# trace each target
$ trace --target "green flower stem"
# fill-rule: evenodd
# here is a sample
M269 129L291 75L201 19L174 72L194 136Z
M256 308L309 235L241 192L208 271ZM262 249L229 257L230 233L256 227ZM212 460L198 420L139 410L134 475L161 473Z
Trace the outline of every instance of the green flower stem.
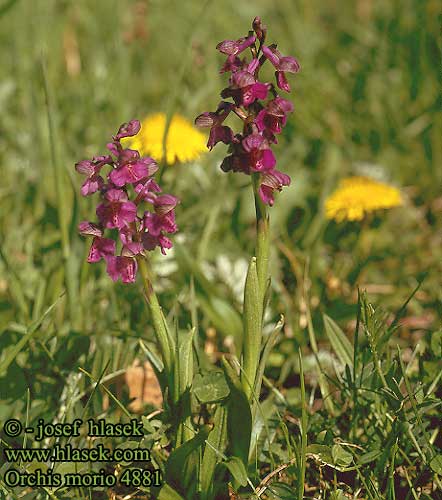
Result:
M259 174L253 174L252 178L255 200L257 232L256 239L255 257L251 260L246 280L244 296L244 336L243 359L243 371L241 378L243 388L248 398L252 399L253 388L262 385L256 381L259 364L262 340L262 322L264 311L264 304L268 280L269 244L269 219L266 207L259 196Z
M255 198L256 220L257 233L256 246L257 272L261 295L261 300L263 303L267 287L268 277L270 230L269 232L269 218L266 205L262 201L258 193L259 185L259 174L255 173L252 178Z
M174 346L172 346L170 342L171 340L168 334L162 310L152 286L152 281L149 271L147 257L139 256L137 260L141 276L142 276L145 295L145 297L150 309L152 317L154 329L159 345L166 373L169 378L171 374L172 364L172 354L174 351Z

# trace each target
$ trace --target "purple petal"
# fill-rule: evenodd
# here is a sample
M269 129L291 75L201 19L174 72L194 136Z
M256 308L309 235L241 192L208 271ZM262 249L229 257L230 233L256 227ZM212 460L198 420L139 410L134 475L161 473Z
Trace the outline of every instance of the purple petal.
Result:
M228 55L235 55L240 53L250 46L254 43L256 39L256 35L251 35L251 36L234 41L232 40L225 40L217 44L216 48L221 52Z
M109 257L106 259L107 263L107 272L113 281L117 281L119 277L120 273L119 273L117 264L118 260L118 257L112 256L114 257Z
M278 71L276 71L275 74L277 82L278 87L283 90L289 93L291 89L287 79L284 72Z
M220 74L227 72L235 72L239 70L243 69L244 65L245 65L238 56L234 55L229 55L225 63L220 70Z
M170 239L163 235L160 235L158 239L160 248L161 248L161 253L164 255L166 255L165 249L169 249L173 247L172 242Z
M98 262L103 258L112 257L115 253L116 245L114 240L106 238L102 238L96 235L93 240L89 253L87 261L90 263Z
M178 198L172 195L168 194L162 194L164 195L157 196L154 202L155 212L159 215L164 215L174 209L179 202Z
M147 250L150 251L154 250L157 245L159 244L158 237L153 236L151 233L143 233L142 236L143 247Z
M243 147L246 152L250 152L253 150L259 149L263 144L265 140L262 135L258 134L252 134L247 136L243 139L242 144Z
M244 106L248 106L252 103L257 99L263 100L266 99L268 91L268 85L260 82L258 82L250 86L242 89L242 97Z
M111 189L107 191L105 196L108 201L113 202L120 202L127 201L128 199L127 194L125 191L118 189Z
M99 225L96 224L88 221L83 221L79 223L78 228L79 233L84 236L102 236L103 232Z
M255 119L254 122L257 126L259 131L261 132L266 129L265 119L267 114L267 110L266 109L262 109L258 114Z
M299 72L300 68L299 61L298 63L297 59L291 56L285 56L280 59L279 68L277 68L281 71L289 72L291 73L295 73Z
M123 246L122 250L121 255L127 257L133 257L137 255L142 253L143 249L143 247L142 243L138 242L130 242Z
M264 204L268 204L269 206L273 206L274 202L273 190L269 187L265 185L261 184L260 188L259 189L259 195Z
M138 265L136 259L128 257L120 257L119 271L120 271L123 284L124 283L131 283L135 282L136 278L137 270Z
M234 134L230 127L226 126L213 126L210 132L209 137L207 144L207 148L212 149L218 142L222 142L225 144L230 144L233 140Z
M277 68L279 64L280 60L280 53L274 48L268 47L265 45L262 46L262 51L265 56L271 63L275 68Z
M139 159L140 155L138 151L127 148L128 149L124 149L120 152L118 160L121 166L126 164L129 163L133 163Z
M293 112L294 108L292 102L286 99L278 97L268 102L267 109L270 114L280 117L282 117L291 112Z
M137 213L137 207L134 203L130 202L124 202L121 204L119 216L121 220L120 225L116 227L122 228L125 224L128 224L134 221L135 221Z
M232 76L232 82L236 87L241 88L247 87L252 85L257 82L256 81L255 76L250 73L247 71L236 71Z
M154 193L161 192L161 189L156 182L152 179L148 179L145 183L141 182L135 186L135 190L141 198L149 203L154 203L156 196Z
M238 44L237 41L231 40L225 40L223 41L218 43L216 47L216 49L223 53L227 55L233 54Z
M158 237L162 229L161 219L158 215L151 212L146 211L144 214L143 220L144 226L148 230L149 234Z
M108 143L106 147L114 156L118 157L120 153L121 149L121 145L119 143L111 142L113 143Z
M104 182L100 175L95 177L92 177L87 179L83 184L80 190L80 191L83 196L87 196L96 192L104 185Z
M216 120L216 114L212 112L205 112L201 114L195 119L195 125L202 128L211 127L213 126Z
M132 184L137 182L144 178L149 176L149 170L145 163L145 162L140 161L135 163L125 165L112 171L109 176L111 180L116 186L121 187L127 184Z
M253 58L247 67L247 71L252 74L254 74L259 65L259 59L255 58Z
M140 161L140 162L144 164L147 170L147 177L150 177L155 174L158 170L158 165L154 159L150 157L142 157Z
M248 37L242 42L237 44L236 50L235 54L238 54L242 52L250 46L253 45L256 40L256 36L254 35L252 35ZM238 42L240 42L239 39Z
M75 169L81 174L90 176L94 174L95 172L95 167L92 161L90 160L83 160L75 164Z
M123 283L131 283L135 282L137 270L137 263L136 259L130 257L120 256L115 257L109 257L107 260L107 271L109 275L113 281L117 281L120 275Z
M121 241L123 245L128 245L133 242L134 230L133 228L126 226L124 227L119 229L119 236Z
M123 123L120 127L115 138L117 140L122 139L120 138L135 136L139 131L141 127L141 123L137 120L133 120L127 123Z
M276 159L273 153L270 149L262 150L262 154L260 159L255 163L254 168L257 171L267 171L271 169L275 166L276 162Z

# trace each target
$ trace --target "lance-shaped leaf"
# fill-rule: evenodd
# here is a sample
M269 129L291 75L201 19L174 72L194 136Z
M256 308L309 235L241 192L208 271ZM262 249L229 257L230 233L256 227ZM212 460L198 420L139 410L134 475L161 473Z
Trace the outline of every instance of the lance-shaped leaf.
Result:
M238 376L235 371L227 361L223 357L222 361L224 370L230 389L230 395L227 406L228 410L227 423L229 442L231 446L232 455L239 457L247 468L250 444L252 423L252 416L249 401L242 387Z
M214 481L213 481L216 465L222 460L224 451L227 444L227 417L228 413L226 405L220 405L216 408L213 422L214 426L208 437L205 449L203 454L200 471L200 477L201 499L206 500L212 499L212 494L214 487Z
M324 320L325 330L326 334L329 339L334 351L343 365L347 365L352 368L353 366L353 348L350 342L344 333L338 325L328 316L324 314L323 318Z
M193 355L192 350L193 338L195 334L196 329L192 328L179 343L179 357L178 361L179 371L179 385L180 395L184 393L187 388L191 386L193 378Z
M247 472L245 467L242 461L238 457L234 456L225 461L220 463L218 467L223 467L227 468L233 477L236 481L238 483L242 486L246 486L248 482Z
M257 372L260 354L262 335L261 321L262 313L262 304L255 257L253 257L250 263L246 279L244 294L244 314L243 312L244 330L243 359L243 372L241 376L242 385L247 396L250 399L255 383L256 374Z
M161 489L158 498L158 500L184 500L184 498L180 495L170 486L166 483Z
M180 492L188 494L192 486L197 487L191 483L196 481L197 473L196 467L197 461L195 459L195 467L191 468L187 467L188 461L192 458L198 459L199 451L208 436L211 429L209 425L204 425L201 429L192 439L186 442L172 452L167 462L165 478L167 482Z
M255 381L255 393L258 399L260 392L262 383L262 379L264 375L265 368L267 360L270 354L272 349L276 343L280 332L284 324L284 317L285 316L281 315L280 319L271 333L268 337L266 341L260 357L259 365L257 375Z

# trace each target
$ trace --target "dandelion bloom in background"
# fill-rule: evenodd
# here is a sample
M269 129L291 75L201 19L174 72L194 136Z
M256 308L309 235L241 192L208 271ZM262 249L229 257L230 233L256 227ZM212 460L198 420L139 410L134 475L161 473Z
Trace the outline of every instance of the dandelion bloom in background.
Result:
M378 210L391 208L402 205L403 201L400 191L396 188L375 180L371 178L363 176L356 176L341 180L337 190L326 199L325 204L326 217L337 222L347 221L359 221L363 219L365 215Z
M168 131L166 146L166 164L171 165L177 162L184 163L192 161L198 158L204 152L206 152L205 143L206 139L204 135L193 127L193 125L180 115L176 114L172 118ZM163 141L166 123L166 116L163 112L147 116L142 123L142 128L136 136L124 140L123 143L139 151L141 154L150 156L158 162L163 161Z
M121 279L123 283L135 282L138 268L137 258L158 247L164 255L166 249L172 248L172 241L165 235L177 232L174 210L179 201L176 197L161 192L161 188L152 177L159 168L153 158L141 155L138 150L122 147L122 140L135 136L140 130L140 121L134 120L122 125L107 147L111 154L94 157L90 160L82 160L75 165L77 172L87 177L81 188L81 195L88 196L98 192L101 201L96 208L97 222L82 221L78 227L80 234L93 237L88 257L88 263L99 262L102 258L106 263L107 272L113 281ZM104 236L106 230L115 230L109 236L116 235L116 239ZM110 167L105 176L102 171L105 166Z

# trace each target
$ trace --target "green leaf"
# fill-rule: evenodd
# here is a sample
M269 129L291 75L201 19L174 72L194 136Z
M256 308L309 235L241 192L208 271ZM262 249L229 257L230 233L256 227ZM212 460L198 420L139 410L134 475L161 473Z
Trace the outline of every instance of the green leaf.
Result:
M331 492L330 500L346 500L347 498L343 490L339 489L338 490Z
M182 496L177 493L173 488L166 483L161 489L158 496L158 500L185 500Z
M262 304L255 256L250 261L244 292L244 332L243 355L243 371L241 374L241 379L244 390L248 398L250 398L254 388L258 366L261 347L262 333L262 327L261 323L262 313Z
M265 367L269 356L278 339L279 334L284 324L284 317L285 316L281 315L280 319L273 330L268 337L265 343L261 356L255 382L255 393L258 398L261 390L262 379L264 375Z
M324 462L329 464L333 464L333 460L331 448L329 446L317 444L313 444L306 447L306 454L309 454L318 456L318 458Z
M359 456L357 460L358 465L364 465L368 463L372 462L378 458L382 453L380 450L376 449L377 450L372 450Z
M198 399L200 403L205 404L210 403L214 403L226 398L229 395L230 391L223 372L215 370L213 370L203 374L199 373L195 375L192 386L192 390Z
M200 483L202 500L210 499L214 485L213 478L216 466L223 457L223 454L227 444L227 409L225 405L218 405L215 411L214 420L214 426L208 437L205 449L203 455L200 470Z
M2 361L0 368L0 375L5 373L10 364L11 364L17 355L32 337L46 317L47 317L59 301L64 294L64 292L54 303L49 306L43 314L27 328L27 332L17 343L14 347Z
M222 361L224 370L230 389L230 396L228 400L228 416L227 420L229 441L231 444L232 454L239 457L247 468L250 444L252 424L252 416L249 401L242 387L238 376L234 370L227 361L223 357Z
M436 474L442 475L442 454L437 454L439 455L434 456L430 462L430 466L434 472L438 473Z
M196 329L192 328L184 337L181 341L179 345L179 358L178 356L180 396L186 391L186 389L191 385L193 377L193 353L192 351L193 339Z
M431 336L431 342L430 340L431 349L433 352L437 357L441 357L442 355L442 330L441 330L434 332Z
M249 461L250 463L254 463L263 451L266 445L267 445L271 442L273 429L269 430L269 425L275 421L274 413L278 410L274 400L274 394L270 393L268 397L264 401L259 403L259 411L257 411L254 419L253 420L253 428L251 434L251 439Z
M220 462L218 466L223 466L227 468L230 472L235 480L242 486L246 486L248 482L247 472L243 462L236 456L232 456L226 461Z
M340 444L336 444L332 446L332 453L333 463L336 465L343 467L347 467L351 463L353 459L353 455L342 447Z
M343 365L347 365L353 368L353 350L352 346L350 342L344 333L338 325L328 316L324 313L323 317L325 329L326 334L336 354Z
M166 481L179 489L187 492L191 481L197 477L195 469L193 476L190 476L190 472L186 465L192 454L197 453L199 449L204 443L208 436L211 429L207 424L200 429L197 435L183 444L172 452L166 464L166 472L165 477Z
M212 295L207 295L198 294L198 302L205 315L207 316L217 329L225 336L232 335L237 344L241 339L242 333L242 323L241 318L237 311L225 300Z
M274 500L293 500L297 492L287 484L282 482L275 481L268 485L266 490L266 494L269 499Z

